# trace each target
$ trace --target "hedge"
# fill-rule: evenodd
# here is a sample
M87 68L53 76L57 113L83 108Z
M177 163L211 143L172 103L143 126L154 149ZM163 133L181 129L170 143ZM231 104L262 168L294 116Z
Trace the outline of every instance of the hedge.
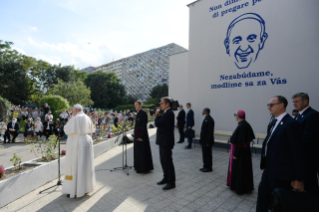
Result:
M115 108L114 107L114 111L117 111L118 112L122 110L122 111L127 110L135 110L135 108L134 104L129 104L131 105L121 105ZM155 108L154 104L150 104L148 105L143 105L142 107L146 109L155 109Z
M49 106L51 110L52 114L54 118L55 119L60 117L59 115L61 114L62 110L66 110L70 108L70 106L68 100L58 95L48 95L43 97L42 97L40 101L40 105L41 107L44 103L48 103Z

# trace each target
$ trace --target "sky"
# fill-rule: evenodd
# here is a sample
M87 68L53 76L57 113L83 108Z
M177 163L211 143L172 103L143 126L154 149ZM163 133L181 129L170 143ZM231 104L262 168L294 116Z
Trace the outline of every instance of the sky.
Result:
M189 11L186 5L194 1L194 0L113 0L28 0L0 0L0 21L1 25L0 40L5 41L13 41L15 49L22 53L48 62L52 64L73 65L79 69L91 66L97 67L106 63L169 44L174 43L188 49L188 39Z

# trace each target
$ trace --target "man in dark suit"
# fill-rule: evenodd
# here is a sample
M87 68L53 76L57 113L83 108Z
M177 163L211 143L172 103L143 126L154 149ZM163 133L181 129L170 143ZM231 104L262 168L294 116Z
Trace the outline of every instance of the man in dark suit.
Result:
M191 103L187 103L186 106L188 110L186 117L186 132L188 135L187 131L191 131L194 125L194 113L192 109L191 108ZM188 136L187 139L188 137L188 145L184 148L187 149L191 149L192 147L192 140L193 138Z
M186 114L184 110L182 105L180 105L180 112L178 113L177 120L177 127L179 131L180 136L180 140L176 143L182 143L184 142L185 132L184 134L185 120L185 114Z
M13 134L12 143L15 143L15 139L17 138L19 134L19 130L20 128L16 118L13 118L11 123L10 121L7 126L7 129L5 133L4 139L4 143L6 143L6 138L8 138L8 143L10 143L10 135Z
M167 184L162 190L167 190L175 188L175 171L173 163L172 154L172 150L174 146L175 141L174 136L175 115L171 108L172 102L170 98L166 97L161 100L160 106L163 112L162 113L157 109L156 114L155 125L157 128L156 144L159 145L160 159L164 175L163 179L156 184L160 185Z
M53 128L53 123L54 122L50 121L50 119L47 115L46 120L43 124L43 133L44 131L43 135L47 136L46 137L47 140L51 134L52 136Z
M316 110L312 109L309 105L309 95L306 93L297 93L292 97L294 106L299 113L295 116L295 120L300 123L300 127L302 132L302 143L304 164L303 169L304 167L304 188L306 192L315 195L319 194L318 180L317 175L319 162L319 138L318 134L319 130L319 114Z
M203 164L203 168L200 169L200 171L205 172L211 172L213 171L212 166L212 147L214 143L214 121L212 117L210 115L210 110L209 108L205 108L202 113L204 117L204 118L201 129L200 137L200 141L202 149Z
M282 96L275 96L270 101L268 105L267 105L271 115L275 117L272 122L271 126L263 143L260 166L263 171L258 190L257 207L257 212L268 212L269 203L271 196L271 192L276 188L290 189L292 187L298 191L303 191L303 181L301 135L299 123L292 118L286 111L286 109L288 102L286 98Z

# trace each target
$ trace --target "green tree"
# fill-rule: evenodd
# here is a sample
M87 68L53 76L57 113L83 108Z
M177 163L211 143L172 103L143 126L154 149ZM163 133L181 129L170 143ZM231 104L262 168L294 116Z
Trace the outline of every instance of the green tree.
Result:
M154 104L159 102L160 100L157 98L153 98L149 97L149 99L148 97L144 103L145 104Z
M48 103L48 106L49 104L51 110L54 117L55 118L59 117L60 113L65 109L66 111L69 107L70 108L69 102L64 98L58 95L47 95L43 97L42 97L40 101L40 105L43 105L44 103Z
M29 93L29 86L28 84L30 80L28 78L27 73L24 69L22 59L23 61L22 55L12 48L13 42L4 42L0 39L0 95L15 104L21 104L25 103L28 99L30 94Z
M36 59L31 57L26 56L19 53L12 48L13 42L4 42L0 40L0 89L1 87L0 95L10 100L15 104L23 104L27 102L33 94L34 95L39 94L41 88L41 84L39 78L38 63Z
M49 89L47 93L53 95L59 95L68 100L69 104L73 105L78 103L85 106L90 106L94 104L94 103L91 99L91 90L81 81L65 82L59 79L57 84L56 84L51 88Z
M150 98L152 98L148 100L150 101L154 101L149 103L149 104L157 102L159 102L162 97L168 96L168 85L166 84L161 84L163 85L158 85L154 87L153 88L150 94Z
M88 74L87 72L83 72L79 70L75 70L74 73L75 80L79 80L83 82L85 82L86 78L87 80Z
M87 79L85 81L86 85L91 89L91 98L94 102L94 107L103 108L114 108L121 104L125 103L125 99L126 93L125 88L121 83L120 85L120 80L118 78L115 73L107 73L100 71L88 75Z
M39 65L39 69L41 66L41 77L42 87L45 92L54 85L57 84L59 79L65 82L72 82L75 80L74 71L74 66L61 66L61 64L52 66L47 63L43 61L41 61Z
M130 95L128 95L124 98L127 98L125 100L125 104L134 104L137 99Z

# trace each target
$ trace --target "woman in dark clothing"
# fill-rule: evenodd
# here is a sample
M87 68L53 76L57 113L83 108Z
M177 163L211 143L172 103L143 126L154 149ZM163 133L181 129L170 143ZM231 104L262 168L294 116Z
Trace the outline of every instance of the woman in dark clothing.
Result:
M60 135L58 136L62 137L64 136L63 125L58 118L57 120L56 118L56 123L54 125L54 130L53 130L56 136Z
M235 115L238 125L233 134L231 138L231 149L227 180L227 185L238 194L244 194L249 193L254 190L253 179L252 160L251 156L250 143L255 138L254 133L249 123L245 119L245 112L239 109Z
M34 133L32 128L34 127L33 123L31 122L31 118L29 118L27 123L25 124L25 128L24 137L28 139L31 139L33 137Z

